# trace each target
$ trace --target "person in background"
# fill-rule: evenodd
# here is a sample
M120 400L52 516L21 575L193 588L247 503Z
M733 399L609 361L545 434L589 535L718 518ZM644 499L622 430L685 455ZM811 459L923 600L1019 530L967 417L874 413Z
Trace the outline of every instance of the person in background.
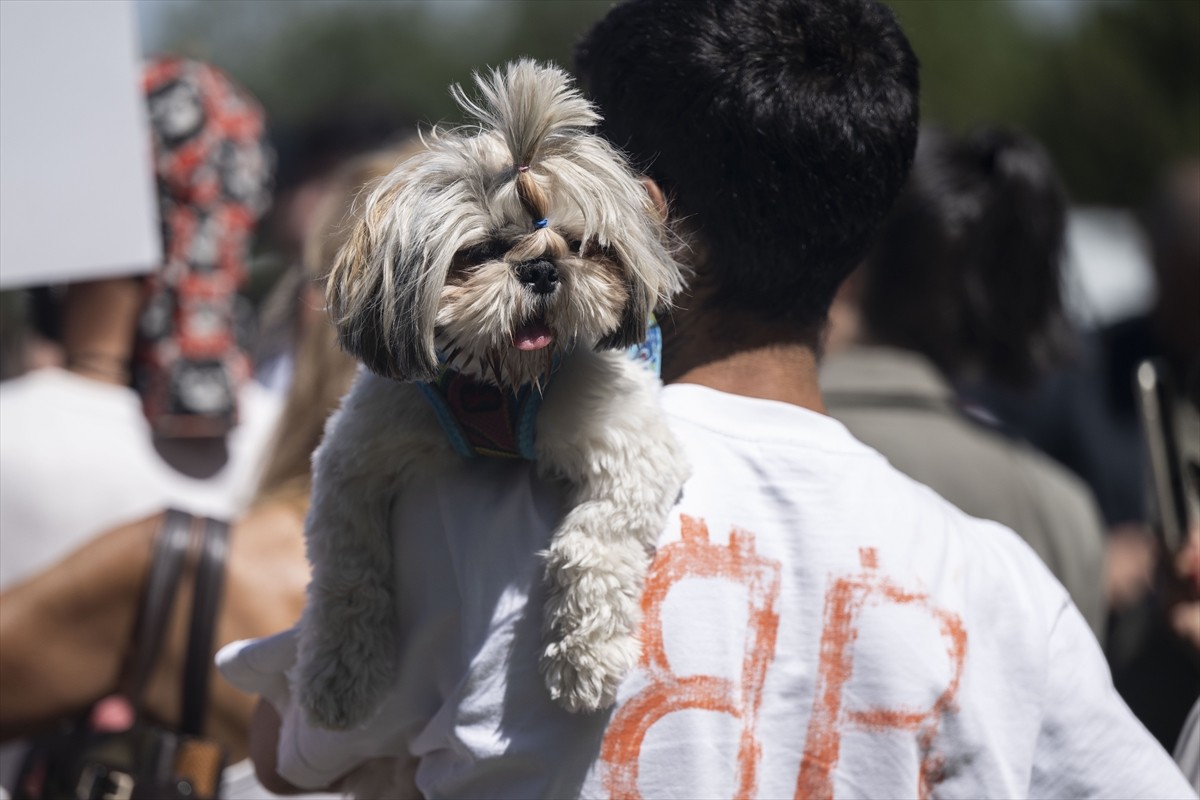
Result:
M1067 199L1047 152L1030 137L1002 128L989 126L961 138L933 128L923 130L910 178L867 258L841 289L834 310L821 377L827 410L863 442L880 451L896 468L928 486L971 515L1004 523L1025 539L1062 582L1096 635L1103 640L1107 618L1103 524L1093 496L1083 481L1029 445L1012 438L991 418L957 400L955 383L976 375L1009 385L1026 386L1065 352L1064 323L1060 295Z
M217 70L196 61L160 59L147 63L142 77L150 119L164 246L164 265L149 277L118 277L73 284L65 289L60 323L66 368L44 368L0 384L0 470L5 484L0 500L0 590L49 565L96 533L170 506L227 520L245 508L252 494L262 457L279 411L278 399L248 381L251 367L237 336L237 293L254 224L269 202L272 158L265 142L264 117L256 101Z
M8 380L42 368L51 367L64 368L65 362L57 321L60 305L54 298L53 287L44 286L0 292L0 381Z
M274 266L275 278L261 305L254 355L256 380L271 390L284 394L292 377L296 347L305 323L298 315L298 299L309 290L310 285L302 251L328 194L337 192L342 167L351 160L400 145L413 127L406 115L380 108L360 107L334 111L299 129L283 128L275 136L280 155L276 200L263 225ZM273 265L263 263L264 272Z
M1110 325L1085 342L1089 346L1068 367L1048 376L1035 392L1013 395L989 386L982 387L978 397L1020 433L1081 476L1094 489L1109 528L1143 525L1149 518L1141 433L1133 387L1133 370L1144 358L1161 358L1167 363L1177 395L1193 408L1200 407L1200 315L1196 314L1196 297L1200 295L1200 159L1194 158L1169 164L1139 214L1149 245L1157 296L1150 310ZM1180 437L1183 447L1200 440L1200 436Z
M419 476L392 508L390 538L397 552L397 671L375 717L349 731L324 730L309 723L287 684L296 631L227 647L219 657L224 674L265 695L252 729L251 748L263 782L285 790L391 777L389 788L360 796L495 797L1095 797L1195 797L1171 760L1115 696L1097 641L1065 591L1026 544L1002 525L972 518L894 468L824 412L816 361L826 317L838 286L863 257L907 175L918 136L918 63L890 8L871 0L634 0L613 7L576 48L578 73L603 114L602 132L644 169L649 196L677 223L694 276L663 325L662 408L693 469L659 539L642 596L641 656L604 713L572 714L553 703L538 671L545 593L541 557L564 510L562 487L519 460L464 459L447 476Z
M1029 392L1019 393L986 382L964 387L974 401L987 406L1011 428L1082 477L1095 492L1107 525L1108 567L1113 606L1107 650L1117 689L1155 736L1168 748L1176 741L1190 706L1200 697L1200 588L1195 583L1200 567L1190 566L1200 552L1200 366L1200 321L1196 298L1200 296L1200 159L1193 158L1169 164L1140 214L1149 242L1158 296L1148 312L1116 323L1084 338L1078 357ZM1192 535L1179 553L1165 552L1155 535L1144 437L1134 390L1134 369L1144 358L1162 359L1175 393L1174 423Z
M317 211L304 253L309 288L299 301L303 330L297 351L295 375L271 443L253 504L232 526L224 600L218 616L215 645L266 634L292 624L300 615L309 574L302 534L311 483L310 456L319 441L326 417L333 411L355 372L357 362L338 348L336 332L323 312L319 281L350 230L345 220L362 185L384 174L412 151L412 145L374 153L344 166L332 177L329 194ZM0 593L0 738L25 735L50 721L78 712L115 689L130 638L161 517L157 514L98 536L44 572ZM218 679L210 696L205 733L227 747L233 765L226 770L223 796L237 800L264 796L245 757L247 728L254 700ZM185 609L180 609L166 638L166 649L148 686L147 701L151 715L168 723L177 722L182 663L187 642Z

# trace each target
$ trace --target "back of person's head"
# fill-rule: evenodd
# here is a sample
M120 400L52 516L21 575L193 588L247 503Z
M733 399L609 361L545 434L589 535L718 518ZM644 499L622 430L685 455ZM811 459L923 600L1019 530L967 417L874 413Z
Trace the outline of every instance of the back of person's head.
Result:
M888 218L864 267L862 308L869 337L874 341L921 352L953 379L972 373L1017 387L1027 383L1060 354L1064 327L1060 284L1065 242L1066 196L1049 155L1033 138L1001 127L986 127L960 138L935 129L923 131L910 179Z
M581 81L601 108L603 132L664 189L694 249L698 280L711 283L712 301L725 308L792 325L815 336L840 283L858 262L907 175L916 141L918 121L918 63L891 10L873 0L633 0L613 9L578 45L576 59Z

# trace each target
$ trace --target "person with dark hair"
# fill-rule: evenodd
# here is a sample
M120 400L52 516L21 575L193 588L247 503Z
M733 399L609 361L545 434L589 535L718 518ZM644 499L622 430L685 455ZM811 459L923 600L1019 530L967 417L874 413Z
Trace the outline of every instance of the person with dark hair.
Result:
M1196 314L1196 298L1200 296L1200 157L1169 163L1138 214L1145 230L1156 293L1152 307L1143 313L1113 322L1085 341L1086 348L1070 367L1055 374L1031 396L1014 397L985 394L982 399L992 405L1007 423L1023 432L1040 447L1081 476L1094 490L1109 527L1144 523L1150 518L1141 432L1133 386L1133 372L1141 359L1163 358L1176 393L1185 406L1200 410L1200 314ZM1181 446L1200 451L1200 435L1193 422L1186 428L1192 435L1179 437Z
M1107 653L1117 689L1140 719L1166 748L1175 742L1191 705L1200 697L1200 488L1200 319L1195 298L1200 297L1200 159L1190 158L1168 164L1138 214L1146 232L1157 293L1151 309L1083 335L1075 358L1028 391L1016 392L993 381L964 386L964 391L1022 436L1080 476L1094 492L1107 528L1107 580L1111 609ZM1135 370L1143 359L1159 359L1166 382L1173 384L1173 428L1178 451L1189 534L1176 553L1163 546L1154 531L1156 511L1150 484L1145 436L1134 386Z
M360 796L567 797L1099 796L1195 797L1171 761L1114 695L1099 646L1064 590L1020 539L999 524L975 520L897 471L824 412L816 365L820 334L837 286L863 257L907 175L917 137L917 62L891 10L874 0L632 0L612 8L577 47L578 73L604 116L603 131L645 170L648 191L676 221L695 278L664 324L662 407L691 462L692 474L660 537L642 596L641 656L605 713L572 714L553 704L538 672L543 601L539 558L563 509L561 488L521 462L465 460L449 480L428 480L395 504L391 536L398 558L398 673L376 716L352 730L326 730L306 722L286 678L297 652L295 631L225 649L225 672L264 694L250 740L261 777L271 787L377 784Z
M862 441L879 450L899 470L929 486L970 515L1005 523L1025 539L1067 589L1098 638L1104 638L1106 615L1103 526L1094 498L1083 482L1037 450L1006 435L991 418L957 399L954 383L973 377L1024 387L1065 352L1066 339L1060 292L1066 218L1066 197L1047 152L1032 138L1004 128L988 127L958 138L935 128L923 131L911 176L864 263L840 290L821 380L828 411Z
M1034 139L1007 128L991 126L958 138L936 129L927 130L920 141L912 174L866 262L861 306L873 339L927 355L943 373L956 377L980 372L1010 385L1025 386L1064 355L1065 333L1061 293L1061 267L1065 254L1066 194L1048 154Z

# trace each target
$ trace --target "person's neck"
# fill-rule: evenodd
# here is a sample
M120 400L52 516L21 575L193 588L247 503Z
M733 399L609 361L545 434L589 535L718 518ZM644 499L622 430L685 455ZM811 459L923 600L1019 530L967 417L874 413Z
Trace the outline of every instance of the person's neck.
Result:
M130 360L127 354L94 349L83 350L78 349L66 351L64 367L70 372L94 381L119 386L128 386L130 381Z
M826 413L817 379L817 358L812 349L802 345L778 345L741 351L696 366L667 382L696 384L727 393L788 403L821 413Z
M143 300L142 282L136 278L120 277L70 285L66 293L63 324L63 344L66 368L73 373L95 381L117 385L129 385L133 344Z
M818 381L818 356L813 336L786 327L733 318L728 314L700 319L695 313L675 316L664 325L663 381L667 384L684 383L699 385L732 394L787 403L822 413L825 409Z

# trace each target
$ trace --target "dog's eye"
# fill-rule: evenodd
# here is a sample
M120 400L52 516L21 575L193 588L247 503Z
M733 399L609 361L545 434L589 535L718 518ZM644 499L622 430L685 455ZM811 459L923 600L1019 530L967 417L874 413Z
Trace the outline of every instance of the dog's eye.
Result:
M574 239L569 242L569 246L570 252L578 254L581 250L583 245L582 240Z
M506 245L497 240L490 240L471 247L459 252L457 260L469 265L475 265L500 259L507 251Z

